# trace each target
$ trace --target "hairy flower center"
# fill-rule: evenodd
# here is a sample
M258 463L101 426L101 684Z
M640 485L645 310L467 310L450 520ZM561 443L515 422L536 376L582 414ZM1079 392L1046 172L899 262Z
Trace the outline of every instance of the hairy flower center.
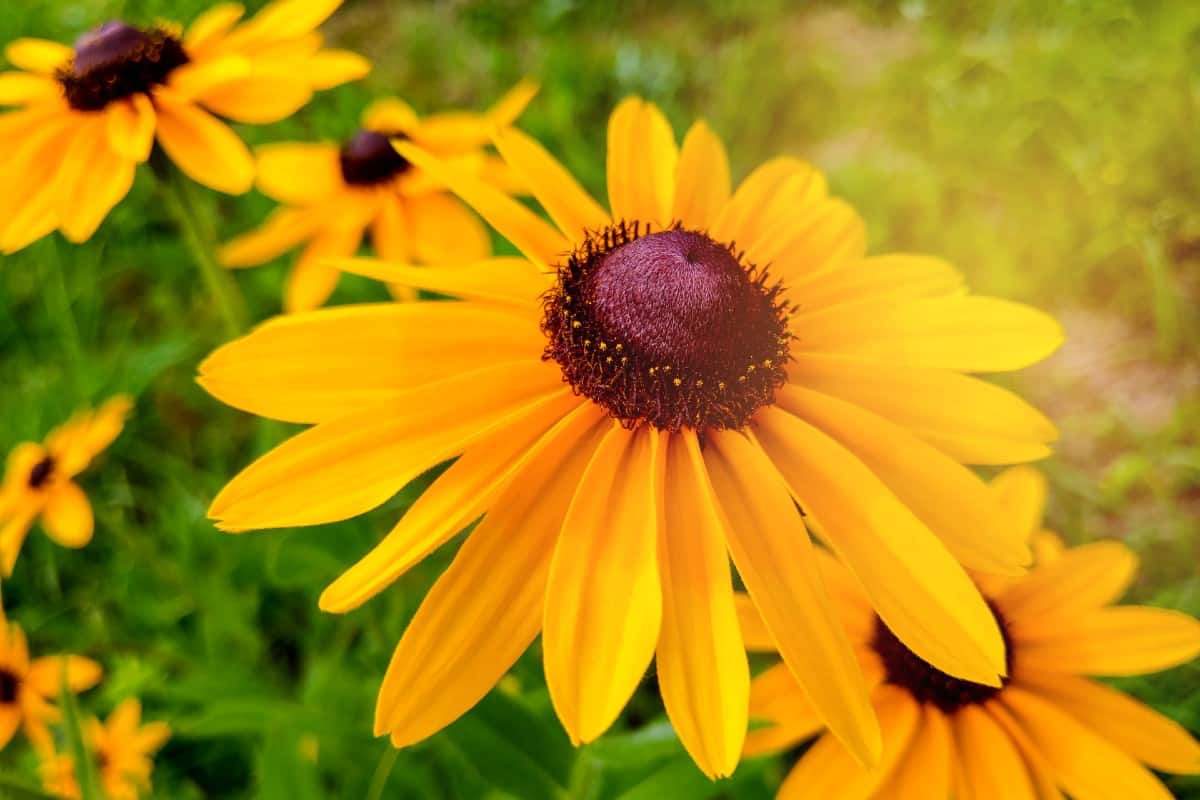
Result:
M391 140L403 135L383 133L367 130L361 130L341 148L339 155L340 168L344 179L347 183L358 185L373 185L386 181L408 169L411 164L391 145Z
M544 357L555 360L574 389L606 408L610 414L631 428L644 422L665 430L742 428L757 409L772 402L775 390L785 382L788 356L787 307L780 297L780 287L769 283L765 273L745 263L730 247L712 240L705 233L679 228L651 233L636 223L620 223L593 235L559 267L558 284L546 297L543 329L549 340Z
M907 690L914 699L922 703L931 703L944 712L951 713L966 705L980 704L996 695L1002 689L956 678L941 672L907 648L877 616L872 646L883 662L887 682ZM1012 648L1005 621L993 605L992 610L996 617L1005 643L1008 672L1012 670Z
M180 40L159 29L142 30L118 21L110 21L78 38L71 64L61 69L57 75L70 106L80 111L96 111L121 98L149 91L153 86L165 83L170 72L187 63L189 59Z
M46 456L35 464L30 471L28 482L30 488L37 489L43 486L53 473L55 462L52 456Z
M19 686L19 678L14 674L6 670L0 670L0 705L7 705L16 702Z

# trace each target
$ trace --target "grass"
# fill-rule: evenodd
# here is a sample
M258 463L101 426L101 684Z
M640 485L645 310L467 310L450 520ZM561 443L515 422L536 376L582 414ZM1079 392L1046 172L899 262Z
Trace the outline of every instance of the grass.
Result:
M593 189L601 188L605 116L617 99L635 91L661 104L678 129L704 115L729 144L735 174L778 152L805 154L828 172L834 189L863 212L873 248L938 253L960 265L976 288L1049 308L1065 321L1070 342L1056 357L1012 381L1061 424L1062 447L1045 465L1053 485L1049 522L1073 542L1120 537L1140 553L1143 569L1130 599L1200 612L1200 391L1200 317L1200 152L1194 140L1200 117L1200 5L1106 0L1091 3L983 2L967 7L925 0L794 7L784 2L584 4L495 0L403 5L376 0L350 0L326 30L334 41L370 55L377 67L367 82L325 93L292 121L242 131L251 143L348 135L369 98L395 92L423 110L484 106L525 73L539 78L544 89L522 122ZM49 238L0 263L0 448L40 436L76 408L125 390L138 398L126 435L84 479L97 508L97 537L85 552L67 552L34 535L5 591L5 603L38 652L72 651L93 656L107 668L104 684L79 699L85 713L105 713L129 693L143 697L147 718L169 720L176 733L156 762L156 796L176 798L463 797L768 797L784 766L775 759L746 763L732 781L710 786L683 758L651 689L642 690L613 734L579 752L571 749L550 710L536 654L527 655L504 685L459 723L423 745L399 753L369 735L374 693L405 622L451 554L446 548L366 607L340 618L317 612L318 591L375 541L420 490L416 486L363 519L317 529L232 536L215 533L203 512L227 477L289 431L231 411L206 396L192 381L198 360L223 340L222 322L145 169L133 191L86 247ZM200 0L26 0L0 16L0 42L28 34L68 40L105 19L193 18ZM1200 668L1192 665L1123 686L1200 732ZM258 224L271 205L259 195L231 198L195 191L222 239ZM235 276L254 320L279 310L282 262ZM29 747L14 745L0 753L2 779L34 786L36 769ZM369 281L345 280L334 302L384 298ZM1200 798L1200 781L1181 778L1170 782L1178 796Z

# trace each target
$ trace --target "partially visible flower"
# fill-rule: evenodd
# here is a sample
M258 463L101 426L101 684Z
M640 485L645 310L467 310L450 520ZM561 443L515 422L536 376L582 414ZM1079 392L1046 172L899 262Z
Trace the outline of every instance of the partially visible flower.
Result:
M0 614L0 749L7 745L20 726L39 748L49 745L49 734L46 724L59 719L59 711L54 704L64 680L69 691L77 693L95 686L101 678L102 669L95 661L76 655L55 655L30 660L26 638L22 630Z
M164 722L141 723L141 704L136 698L128 698L115 708L104 723L95 718L88 719L85 733L87 746L93 757L106 800L134 800L151 792L151 776L153 769L153 755L170 738L170 727ZM52 794L73 800L81 795L75 771L74 759L68 755L56 753L52 746L41 746L41 770L44 788Z
M411 164L393 148L390 139L411 140L505 191L517 187L502 162L484 152L492 126L507 127L518 117L536 91L536 85L522 81L487 113L449 112L420 118L406 103L393 98L377 102L364 113L360 130L341 146L329 143L277 143L257 149L258 188L283 205L260 227L230 242L220 255L226 266L241 267L259 265L299 245L304 245L286 284L284 304L288 312L312 309L322 305L335 288L341 273L324 260L354 256L368 230L376 255L393 262L466 263L482 259L492 252L487 229L464 204L424 171Z
M0 173L5 190L0 206L0 250L12 253L58 228L73 243L88 239L113 207L130 191L137 165L148 159L155 144L192 179L220 191L237 195L250 189L255 171L251 154L236 134L209 111L239 122L262 123L283 119L306 103L314 90L332 87L367 74L370 64L352 53L324 49L316 28L341 4L341 0L275 0L249 21L239 24L242 6L224 2L201 14L185 32L172 23L138 27L112 20L81 36L72 48L56 42L27 38L10 42L4 53L18 71L0 73L0 104L19 108L0 117L0 141L5 153Z
M1000 688L949 677L913 653L877 619L863 591L839 563L824 557L823 576L840 602L845 623L869 681L884 740L883 760L876 771L863 770L832 734L824 733L791 770L778 795L787 800L843 800L851 798L1030 800L1068 796L1080 800L1170 800L1170 793L1147 767L1171 773L1200 774L1200 747L1180 725L1115 689L1086 677L1143 675L1183 663L1200 654L1200 622L1174 610L1143 607L1110 607L1128 586L1136 570L1136 556L1121 543L1108 541L1067 549L1048 532L1039 532L1043 487L1039 475L1030 468L1014 468L992 482L1010 526L1034 537L1039 562L1027 575L1013 578L978 577L1005 636L1011 670ZM747 734L746 753L751 755L788 748L821 732L826 726L784 665L776 665L754 679L751 692L751 717L775 723ZM742 598L740 622L751 649L775 649L747 598Z
M44 531L57 543L70 548L81 548L91 540L94 526L92 509L84 492L72 479L87 467L94 457L110 445L119 434L132 405L130 398L117 395L95 411L88 410L77 413L68 422L52 431L43 444L25 442L17 445L9 455L4 481L0 486L0 570L4 576L10 575L27 533L34 521L40 517Z

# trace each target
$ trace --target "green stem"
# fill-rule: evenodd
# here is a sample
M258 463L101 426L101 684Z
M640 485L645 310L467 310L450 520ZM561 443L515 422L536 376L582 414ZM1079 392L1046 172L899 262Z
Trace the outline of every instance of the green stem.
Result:
M151 160L151 166L162 187L166 209L178 225L186 248L199 269L206 287L223 319L226 334L231 338L238 336L247 328L245 310L235 285L223 267L218 264L213 254L216 244L210 228L204 225L195 204L189 201L185 177L165 158L156 151Z
M389 745L378 763L367 792L367 800L378 800L383 797L383 793L390 775L399 757L399 750Z

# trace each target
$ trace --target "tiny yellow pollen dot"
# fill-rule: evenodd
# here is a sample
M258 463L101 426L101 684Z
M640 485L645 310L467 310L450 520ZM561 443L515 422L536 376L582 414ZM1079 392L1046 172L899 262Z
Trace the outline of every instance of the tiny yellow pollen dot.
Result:
M599 347L599 348L602 352L607 350L607 344L604 342L600 342Z
M756 365L752 364L751 363L748 367L747 372L753 373L756 369Z
M623 351L623 344L619 343L615 345L615 349L619 352Z
M572 328L577 329L579 329L582 325L582 323L578 320L576 320L572 322Z
M583 343L584 347L587 348L591 346L591 340L589 339L585 339Z
M671 365L667 365L663 367L663 371L666 372L670 372L671 370Z
M768 358L764 360L763 365L766 368L771 368L773 365L773 360Z
M695 383L696 387L701 387L705 384L704 383L703 379L697 379Z
M679 378L673 378L673 383L676 387L681 386L682 382L683 381Z
M605 360L606 363L609 364L613 363L613 359L611 356L607 356Z
M719 383L718 381L718 389L723 391L726 387L726 383L724 381L720 381Z
M648 373L652 376L656 374L657 372L657 367L650 367L648 371Z
M745 375L741 375L743 376L739 376L738 381L740 383L744 383L747 379Z
M623 356L622 358L621 356L621 363L623 364L627 363L628 359L628 358Z

